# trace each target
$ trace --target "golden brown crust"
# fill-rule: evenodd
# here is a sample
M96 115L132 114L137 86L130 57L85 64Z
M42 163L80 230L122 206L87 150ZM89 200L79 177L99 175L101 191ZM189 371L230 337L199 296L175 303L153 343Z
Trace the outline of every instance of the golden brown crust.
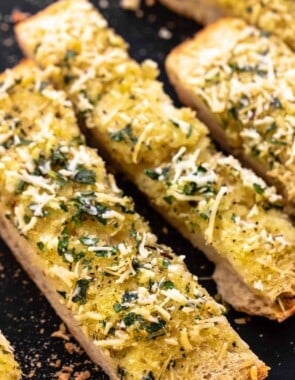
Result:
M210 23L225 15L225 11L212 2L212 0L207 1L201 0L160 0L161 3L169 8L174 11L188 18L192 18L201 23L206 24Z

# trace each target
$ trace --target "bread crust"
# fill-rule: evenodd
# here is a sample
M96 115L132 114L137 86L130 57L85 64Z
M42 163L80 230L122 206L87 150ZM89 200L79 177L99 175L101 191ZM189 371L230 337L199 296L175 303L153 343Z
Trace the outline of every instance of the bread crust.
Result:
M216 20L221 17L226 15L226 12L222 8L218 7L214 1L210 0L206 1L202 0L159 0L162 4L166 6L172 10L180 14L189 18L192 18L199 22L203 24L208 24Z

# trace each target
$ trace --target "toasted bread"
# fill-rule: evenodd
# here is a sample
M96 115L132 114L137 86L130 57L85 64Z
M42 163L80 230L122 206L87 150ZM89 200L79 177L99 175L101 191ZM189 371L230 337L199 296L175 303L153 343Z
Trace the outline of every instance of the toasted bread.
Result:
M175 109L170 99L163 91L161 83L156 80L157 72L156 64L148 61L140 65L128 57L126 43L108 28L106 22L90 4L83 0L59 2L17 26L17 37L24 51L44 69L58 88L65 90L73 102L80 119L104 154L114 165L129 176L148 197L155 208L161 212L174 226L196 246L202 249L217 266L217 273L221 273L224 268L231 273L229 287L225 287L217 275L219 289L235 308L253 314L264 315L272 319L283 320L295 312L295 278L294 274L295 230L287 216L277 209L280 205L280 197L263 180L244 168L233 158L224 156L213 147L207 135L207 130L190 109ZM241 283L241 292L230 297L228 289L236 283ZM248 299L255 299L255 304Z
M293 179L295 172L295 154L292 128L295 111L293 105L295 90L292 78L294 74L295 54L277 38L268 35L238 19L223 19L208 27L193 38L174 49L167 58L166 64L168 75L182 101L186 104L198 109L200 117L206 122L216 140L228 151L238 156L268 181L277 186L284 198L288 211L294 214L295 198L295 187Z
M3 74L0 79L0 120L1 140L0 163L0 227L1 235L25 269L47 297L49 301L94 362L102 366L112 379L173 378L187 379L191 377L198 379L229 377L235 379L262 379L266 377L268 369L251 351L231 328L223 314L223 307L216 303L197 282L196 278L188 272L183 262L183 257L178 257L167 247L159 244L146 223L134 210L132 201L119 190L112 176L107 173L102 160L93 149L86 147L75 120L73 108L63 93L53 89L40 71L31 62L24 62L16 68Z
M295 4L293 0L266 0L262 1L252 0L168 0L158 0L162 3L174 11L186 16L194 19L199 22L206 24L216 21L218 18L226 16L233 16L241 18L250 23L262 29L277 35L289 45L293 49L295 49Z

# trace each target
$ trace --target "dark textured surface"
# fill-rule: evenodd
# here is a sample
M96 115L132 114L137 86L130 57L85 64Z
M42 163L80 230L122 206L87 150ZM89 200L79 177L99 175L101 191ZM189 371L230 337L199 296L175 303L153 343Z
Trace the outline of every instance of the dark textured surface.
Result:
M106 379L104 375L88 361L85 354L69 354L65 349L63 340L50 336L58 327L61 322L47 302L15 261L6 246L0 242L0 319L0 327L13 344L24 373L24 378L43 379L54 379L58 369L54 367L55 363L66 366L70 365L73 369L70 379L74 379L74 371L89 370L90 379ZM165 83L165 88L176 100L173 92L167 83L163 68L163 60L170 49L178 43L195 32L197 27L193 22L177 16L159 6L152 8L145 8L141 14L134 14L121 9L118 0L97 1L93 3L103 12L112 27L129 41L131 55L137 59L152 58L159 63L161 70L161 78ZM228 315L234 327L253 349L272 369L269 380L295 380L295 319L291 319L280 325L261 318L252 318L246 325L237 325L233 320L242 316L230 310ZM167 227L160 217L148 207L145 199L129 184L119 177L120 185L124 187L127 193L135 197L137 209L150 220L155 232L160 236L160 240L172 246L177 253L186 253L189 269L200 277L200 282L214 295L216 291L213 283L209 278L212 271L212 265L186 241L170 228L164 233L162 228ZM22 1L12 0L0 0L0 69L13 66L22 56L13 38L13 25L10 15L13 10L17 9L24 12L33 13L52 2L48 0L26 0ZM159 30L164 27L171 31L171 38L165 39L159 37Z

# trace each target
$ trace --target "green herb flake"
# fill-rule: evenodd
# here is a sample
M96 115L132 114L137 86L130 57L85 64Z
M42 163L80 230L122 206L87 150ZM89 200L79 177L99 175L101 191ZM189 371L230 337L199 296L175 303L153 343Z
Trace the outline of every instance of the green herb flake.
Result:
M164 195L163 200L170 205L172 204L173 200L173 196L169 195L171 196L165 196Z
M111 140L117 142L125 141L129 141L133 144L136 144L138 140L138 138L133 134L132 125L130 124L128 124L125 128L115 132L109 134Z
M136 322L140 322L143 321L143 317L140 315L133 312L129 312L131 313L126 314L123 318L124 323L126 327L128 327L132 325Z
M42 241L38 241L40 242L37 242L37 246L42 253L43 251L44 253L45 245Z
M67 60L69 60L77 56L79 54L75 51L70 49L69 48L66 52L64 59Z
M186 134L186 138L190 138L192 134L193 130L193 127L190 123L188 130L188 132Z
M15 193L17 194L21 194L26 188L28 185L27 183L21 180L22 181L19 181L16 187Z
M138 297L137 292L131 291L130 292L126 291L123 295L122 300L123 303L129 303L137 299Z
M200 216L204 221L208 221L209 220L209 216L205 213L201 212L200 215Z
M83 168L81 168L75 175L73 178L73 181L77 183L84 184L94 184L96 180L96 176L94 171Z
M81 279L76 282L76 284L75 289L74 289L72 297L72 301L81 305L86 303L87 292L89 288L89 285L91 281L90 279Z
M162 320L159 320L159 322L153 322L148 325L146 325L144 329L148 332L149 335L153 335L159 331L160 330L164 328L166 324L166 321Z
M26 224L27 224L31 221L31 217L28 215L24 215L23 219Z
M286 142L281 140L276 139L273 139L269 140L270 143L274 145L282 146L286 146L287 144Z
M231 216L231 220L235 223L236 223L237 217L237 216L234 212Z
M278 126L276 122L274 122L269 126L267 127L265 133L267 133L267 134L275 131L276 129L277 131Z
M124 140L124 135L122 131L117 131L119 132L110 133L110 139L115 142L120 142Z
M61 201L59 205L61 210L65 211L63 212L68 212L68 208L65 202L63 201Z
M59 255L64 255L67 251L68 250L69 238L66 227L62 232L61 235L58 240L58 251Z
M163 179L167 180L169 173L169 167L162 167L164 168L148 169L144 170L144 174L153 180L159 180Z
M158 180L161 174L161 172L160 172L156 169L146 169L145 171L144 169L144 174L153 180Z
M186 195L191 196L189 195L194 195L197 191L197 186L195 182L190 182L186 184L185 185L182 192Z
M116 302L113 306L113 308L116 313L118 313L123 310L124 310L124 306L121 305L123 304L121 304L117 302L117 304Z
M64 153L59 149L61 148L58 148L54 150L51 150L51 154L50 159L53 165L58 165L64 167L66 164L68 160L68 159Z
M170 264L171 264L169 260L165 259L164 259L162 263L162 265L166 270L168 268Z
M160 283L160 288L162 288L166 290L171 289L173 289L175 287L173 282L169 280L167 280L165 281Z
M265 187L263 187L259 184L255 183L254 182L253 187L256 193L261 194L263 194L265 190Z

